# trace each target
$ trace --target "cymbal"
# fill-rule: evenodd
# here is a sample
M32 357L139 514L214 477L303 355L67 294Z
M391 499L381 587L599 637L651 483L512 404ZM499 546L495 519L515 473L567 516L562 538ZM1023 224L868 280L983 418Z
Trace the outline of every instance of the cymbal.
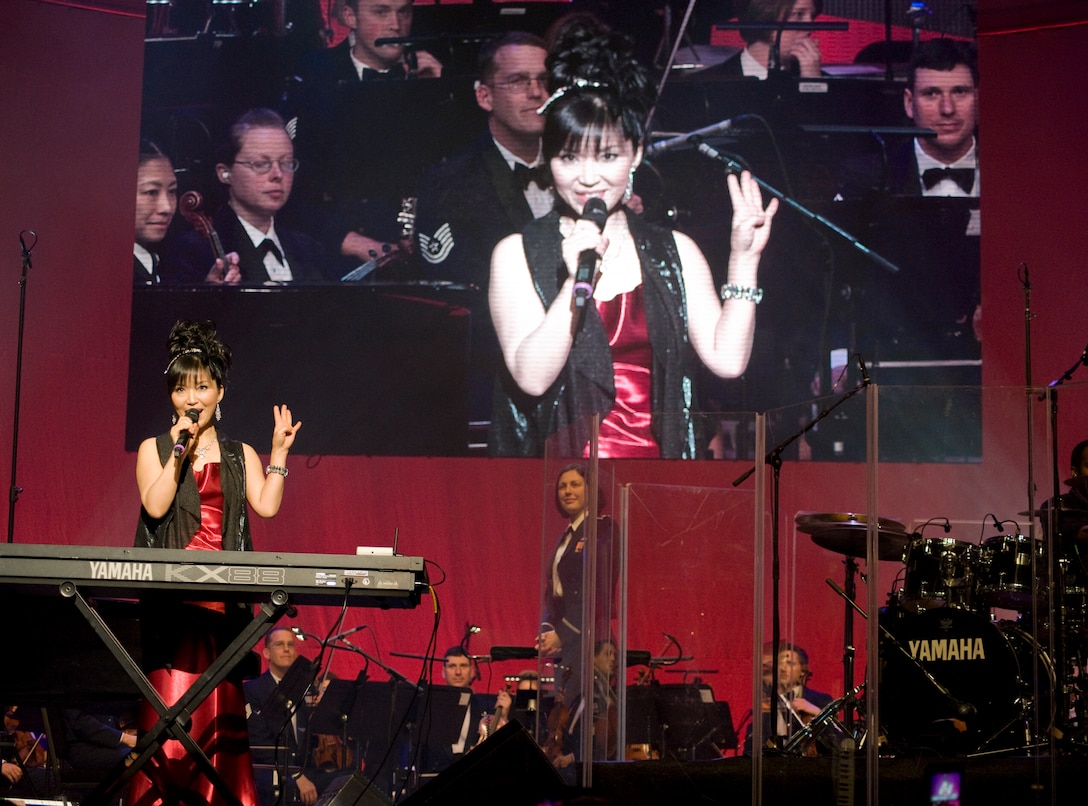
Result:
M801 513L795 519L799 531L810 534L814 543L837 553L855 557L866 557L867 543L868 515L856 513ZM879 560L901 560L903 550L910 540L905 525L892 519L878 518L878 538L877 555Z
M799 531L810 535L829 527L859 527L864 531L867 527L868 521L867 514L849 513L800 513L795 517L795 522ZM895 520L884 518L878 518L878 529L892 533L908 534L905 525Z
M867 527L843 526L841 527L829 527L811 534L812 541L823 548L848 556L863 558L867 556ZM882 561L901 561L904 549L910 540L909 535L904 532L885 531L881 529L878 533L877 558Z

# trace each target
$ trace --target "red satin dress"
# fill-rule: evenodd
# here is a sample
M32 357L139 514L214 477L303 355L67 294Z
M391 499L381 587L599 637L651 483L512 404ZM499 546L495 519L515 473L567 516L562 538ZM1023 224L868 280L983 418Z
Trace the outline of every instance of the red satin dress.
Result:
M258 806L248 739L244 692L241 684L228 677L193 711L190 734L201 747L231 792L245 806ZM167 625L169 635L176 637L172 662L168 668L156 668L147 675L167 706L172 706L198 679L225 646L216 629L223 620L225 607L220 603L182 603L174 612L181 614L175 623ZM214 806L228 803L203 773L180 741L170 738L133 779L124 802L128 806L173 806L177 804L207 804ZM207 463L195 475L201 503L201 527L186 548L192 550L222 550L223 495L219 463ZM142 703L138 724L142 733L152 728L159 718L149 703Z
M643 286L634 289L605 302L594 301L608 337L612 355L614 380L616 395L613 407L601 421L599 443L599 456L603 458L656 458L660 456L660 449L651 432L651 370L653 354L649 340L643 296Z

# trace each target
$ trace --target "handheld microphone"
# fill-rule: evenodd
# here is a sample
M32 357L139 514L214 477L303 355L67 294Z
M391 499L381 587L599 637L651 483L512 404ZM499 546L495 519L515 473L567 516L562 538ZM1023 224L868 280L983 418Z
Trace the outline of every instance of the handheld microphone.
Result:
M576 308L584 308L587 299L591 298L593 294L593 282L598 256L595 250L587 249L580 253L574 283L575 304ZM607 206L603 200L597 197L592 197L586 203L580 219L591 221L602 232L608 216Z
M871 382L867 370L865 362L861 354L857 353L857 359L863 385L868 386Z
M173 454L175 458L180 458L185 451L187 444L191 437L191 433L184 429L180 434L173 448ZM186 411L184 416L191 420L193 423L197 423L199 419L199 412L193 408Z
M655 143L646 148L644 154L645 158L650 159L657 155L682 147L696 145L703 139L722 134L732 129L736 122L744 119L747 115L741 115L734 118L730 118L687 133L672 137Z

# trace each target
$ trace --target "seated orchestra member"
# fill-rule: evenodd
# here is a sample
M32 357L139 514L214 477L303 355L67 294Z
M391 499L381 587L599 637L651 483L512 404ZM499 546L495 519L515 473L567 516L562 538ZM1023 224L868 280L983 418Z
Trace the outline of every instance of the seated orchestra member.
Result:
M765 647L763 663L763 680L765 705L763 716L763 735L765 746L777 746L779 739L790 736L805 725L834 700L830 695L808 687L807 682L812 676L807 652L798 645L784 644L777 656L777 674L772 663L772 653L769 645ZM751 727L745 741L745 752L751 754Z
M21 706L5 706L3 724L0 736L3 740L0 745L0 797L42 797L52 794L50 777L46 761L48 744L44 733L19 730L28 726L20 716L20 708L24 711L31 710Z
M242 115L231 127L229 141L223 150L216 168L216 178L228 189L228 201L213 218L212 224L227 255L227 261L217 260L207 239L201 234L191 230L177 239L165 256L162 269L163 282L173 284L234 284L251 285L319 282L323 280L324 250L317 241L302 233L277 227L274 219L290 197L298 164L292 142L279 115L270 109L253 109Z
M532 729L538 707L538 694L526 695L519 695L518 692L539 692L539 673L534 669L526 669L513 676L506 676L506 687L497 693L493 713L484 715L481 719L479 729L480 737L477 743L490 736L514 719L518 720L523 726Z
M403 151L411 142L390 143L388 153L357 155L358 144L351 141L352 132L342 130L338 90L360 82L440 78L443 65L427 51L406 48L404 44L376 45L378 39L405 37L411 33L414 0L344 0L340 16L350 35L336 46L311 54L299 68L298 84L288 93L284 114L290 121L302 156L314 170L306 177L303 195L311 231L318 235L330 255L340 257L344 268L384 256L394 249L408 254L414 245L400 236L397 206L408 193L406 188L384 186L402 169L411 173L412 166L393 165L405 161Z
M905 114L916 127L936 131L936 137L916 137L889 149L886 156L851 159L844 164L839 182L839 199L864 198L877 191L897 196L978 198L980 194L980 176L977 131L979 73L973 45L942 37L921 43L912 55L903 100Z
M156 252L166 235L177 209L177 179L171 162L158 146L143 139L140 144L136 194L134 258L134 282L136 286L157 285L161 282L158 267L160 257Z
M296 636L289 626L274 626L265 633L262 653L269 665L263 674L245 683L251 752L255 766L254 777L261 806L273 806L278 803L312 805L339 770L325 771L316 768L312 752L315 738L309 732L310 708L303 700L291 720L287 721L286 709L275 706L273 696L298 656ZM278 793L281 788L286 792L282 798Z
M105 718L98 714L76 708L67 708L62 711L63 728L65 732L66 760L73 768L84 770L96 769L105 774L129 754L136 744L137 737L135 732L123 730L115 724L113 719Z
M452 744L443 744L427 743L423 750L425 755L423 769L424 773L436 773L448 767L471 750L479 739L478 727L482 718L482 701L474 695L469 699L469 707L465 710L460 726L445 726L456 728L451 732L458 737ZM470 689L475 677L475 671L471 660L462 646L456 645L451 647L445 652L442 673L443 680L446 685L459 688Z
M774 46L778 33L776 29L754 30L739 31L747 46L743 50L720 64L699 72L700 76L727 78L751 78L766 79L773 70L786 70L803 78L820 77L822 58L818 40L814 39L809 31L797 30L783 30L779 41L778 60L774 61ZM741 0L736 18L742 23L772 23L777 22L810 23L822 12L822 0Z
M486 298L492 250L503 237L520 231L528 222L551 211L554 202L540 148L543 118L536 112L547 96L544 40L532 34L511 31L485 44L478 57L479 77L475 89L476 104L487 113L487 132L466 148L431 169L420 183L417 218L420 262L424 279L470 284L481 290L480 301L473 311L470 392L470 420L489 421L494 379L502 360L488 310Z

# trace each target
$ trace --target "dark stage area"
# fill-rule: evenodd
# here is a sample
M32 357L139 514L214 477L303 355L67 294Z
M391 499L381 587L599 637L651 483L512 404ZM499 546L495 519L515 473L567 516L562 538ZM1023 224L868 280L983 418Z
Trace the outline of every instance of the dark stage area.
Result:
M1017 804L1039 803L1080 804L1084 802L1083 778L1088 771L1088 759L1067 757L1052 758L998 757L955 759L916 758L882 758L879 785L880 806L913 806L930 803L929 765L963 764L962 805L990 803ZM751 801L751 758L731 758L718 761L677 762L661 761L604 763L595 767L593 794L612 804L634 806L657 804L743 803ZM834 761L829 758L763 758L763 804L805 803L809 806L821 806L849 802L840 798L833 779ZM856 758L853 803L865 803L866 791L864 757ZM1056 772L1056 787L1051 785L1051 772Z

